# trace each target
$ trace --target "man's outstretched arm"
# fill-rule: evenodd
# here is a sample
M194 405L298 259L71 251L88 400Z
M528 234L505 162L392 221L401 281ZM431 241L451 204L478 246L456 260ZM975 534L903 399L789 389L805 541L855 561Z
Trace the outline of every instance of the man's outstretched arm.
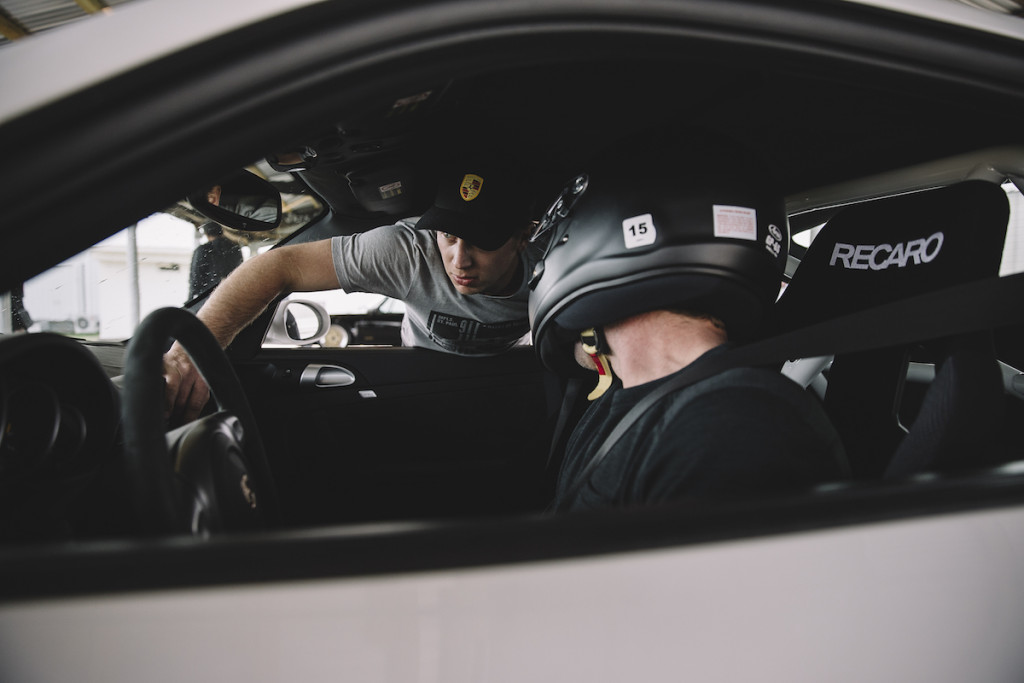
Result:
M296 291L315 291L335 289L339 286L333 263L330 239L311 243L281 247L249 259L218 285L198 314L199 319L209 328L223 349L278 296ZM209 399L209 389L182 347L176 342L164 357L166 411L176 419L186 422L196 418Z

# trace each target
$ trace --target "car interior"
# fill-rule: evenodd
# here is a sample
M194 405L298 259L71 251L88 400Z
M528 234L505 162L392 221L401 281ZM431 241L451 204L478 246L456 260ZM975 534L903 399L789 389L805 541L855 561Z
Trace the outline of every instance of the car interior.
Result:
M983 466L1012 455L1010 444L1002 444L999 455L993 450L1004 408L1003 380L997 364L991 330L975 330L934 339L835 355L828 369L828 387L822 400L844 443L855 477L863 479L903 477L931 470ZM818 234L779 301L779 324L788 329L820 320L826 315L851 312L976 280L998 277L1009 213L1007 196L999 186L977 180L947 187L865 203L846 209L829 220ZM876 256L873 268L834 268L843 244L895 245L883 248L885 268ZM910 359L932 363L939 371L924 397L903 397ZM899 245L911 245L923 230L930 234L918 262L944 249L956 256L938 268L919 273L912 271L915 257L906 250L900 258ZM925 313L911 305L906 309L912 318ZM952 329L955 312L945 311ZM921 424L908 435L907 424Z
M778 303L778 326L770 362L825 357L804 383L820 398L844 436L857 476L782 500L743 502L794 511L829 496L888 497L931 486L989 487L1000 466L1016 460L1023 400L1017 289L958 289L1000 278L1008 236L1022 226L1008 199L1024 178L1018 103L996 88L835 55L811 59L779 50L648 37L638 58L636 40L618 40L611 47L591 35L534 51L496 49L494 62L447 59L341 95L322 89L298 102L257 148L226 132L179 160L165 189L115 207L100 199L80 222L83 236L63 241L49 254L27 256L4 274L3 289L25 281L69 254L153 211L155 195L171 207L243 166L262 174L285 196L312 195L319 208L277 241L292 244L359 232L421 213L433 198L433 173L455 139L512 152L533 173L532 203L538 220L566 182L612 149L662 147L671 155L673 138L704 130L726 135L767 158L787 199L793 233L816 234L809 247L794 240L786 288ZM552 439L586 406L582 396L565 407L566 379L543 369L529 345L495 357L470 359L396 346L320 344L326 330L291 345L266 345L267 332L286 309L272 306L235 340L222 361L183 311L198 311L206 294L138 327L131 340L80 341L41 331L0 340L0 541L12 545L178 534L323 527L400 520L436 522L542 520L555 475L550 455ZM160 404L159 360L169 337L188 338L222 411L168 432ZM829 269L838 244L899 245L920 237L941 232L943 249L961 256L940 281L921 281L912 268ZM259 518L224 487L244 470L261 494ZM64 215L41 215L38 229L60 232ZM992 306L963 305L965 298L985 294ZM224 461L222 471L202 460L212 450ZM345 382L316 381L332 373L344 374ZM260 233L252 223L236 226L241 233ZM837 320L831 334L808 336Z

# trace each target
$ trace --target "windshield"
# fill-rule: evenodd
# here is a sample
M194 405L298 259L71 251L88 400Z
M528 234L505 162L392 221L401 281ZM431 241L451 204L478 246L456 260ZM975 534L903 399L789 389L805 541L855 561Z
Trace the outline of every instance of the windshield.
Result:
M197 212L185 199L136 223L28 281L5 296L5 308L10 307L10 331L51 332L88 340L121 341L131 336L138 323L151 311L166 306L181 307L208 291L243 261L274 246L324 213L322 202L287 174L277 174L262 163L248 169L282 188L282 219L279 228L264 232L247 232L220 225Z

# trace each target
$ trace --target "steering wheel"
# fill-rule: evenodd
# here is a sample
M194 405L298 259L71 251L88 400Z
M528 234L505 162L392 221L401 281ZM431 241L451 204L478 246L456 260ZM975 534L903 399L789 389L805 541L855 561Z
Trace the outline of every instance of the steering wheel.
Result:
M161 308L149 314L139 326L127 349L121 413L125 436L124 452L128 479L135 507L148 533L189 533L203 536L223 531L267 528L277 520L277 496L260 435L242 387L227 358L210 331L190 312L176 308ZM208 385L219 410L165 434L163 356L174 338L188 353Z

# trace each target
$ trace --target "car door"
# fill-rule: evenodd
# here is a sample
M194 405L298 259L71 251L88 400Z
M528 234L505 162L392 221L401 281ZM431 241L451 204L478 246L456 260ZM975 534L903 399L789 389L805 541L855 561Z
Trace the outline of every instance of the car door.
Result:
M534 509L544 504L542 480L553 418L559 404L558 382L542 369L531 347L517 348L498 357L467 358L413 348L359 348L337 349L307 347L291 349L265 349L235 364L261 430L287 521L302 524L408 517L441 517L505 513Z

